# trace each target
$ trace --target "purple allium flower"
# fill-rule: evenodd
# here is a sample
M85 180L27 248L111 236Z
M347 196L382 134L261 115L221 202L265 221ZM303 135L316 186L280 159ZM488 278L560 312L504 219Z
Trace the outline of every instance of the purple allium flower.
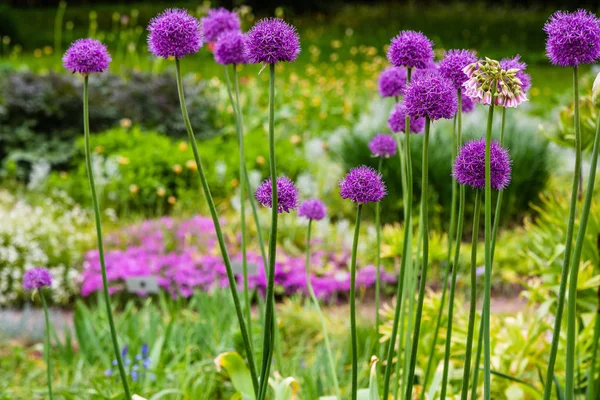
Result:
M401 31L397 36L392 39L387 54L387 58L390 63L397 67L416 68L425 69L433 60L434 55L432 47L434 43L421 32L409 31Z
M521 88L523 92L527 92L531 86L531 79L530 75L525 72L526 67L527 69L527 64L520 60L520 55L516 55L515 57L502 59L500 62L501 67L503 70L516 69L520 70L514 75L522 82Z
M374 156L378 157L387 158L392 156L396 154L397 148L395 139L391 135L381 134L377 134L368 144L369 148Z
M300 45L299 36L294 27L281 19L275 18L269 18L258 21L247 34L246 49L249 62L254 63L264 63L273 64L279 62L290 62L295 61L300 52Z
M463 83L467 81L469 78L463 71L464 67L477 61L478 60L475 54L475 52L461 49L462 50L450 50L444 53L444 57L439 64L439 71L441 75L452 82L457 90L462 88Z
M462 112L465 113L469 113L475 110L476 106L476 104L470 97L463 93L461 96L462 100Z
M229 31L240 31L241 27L241 23L237 14L224 8L219 8L217 9L210 9L205 17L201 18L202 33L205 39L210 42L215 42L222 33Z
M226 65L229 64L246 64L245 43L245 35L241 32L232 30L223 33L219 36L215 44L214 51L214 56L217 63Z
M52 274L45 268L31 268L24 273L22 285L24 290L33 290L51 286L52 282Z
M62 60L64 67L74 73L78 72L84 74L88 74L94 72L103 72L108 69L109 64L112 60L106 46L98 40L88 38L86 39L79 39L72 43L63 56Z
M412 81L406 88L404 102L408 113L411 118L426 117L432 120L437 120L441 118L450 119L457 113L457 93L451 81L441 76L439 72L428 72Z
M339 182L341 198L349 199L356 203L362 204L374 202L379 202L387 194L386 186L382 179L382 176L375 169L365 166L361 166L353 169Z
M199 21L187 12L187 10L174 8L166 10L152 19L148 26L148 44L150 52L160 57L166 58L170 57L181 58L187 55L196 53L203 46L203 38Z
M544 29L547 35L546 48L547 56L554 65L565 67L575 67L581 64L589 64L594 62L600 58L600 23L598 18L593 14L585 10L581 9L571 13L559 11L553 14L545 24Z
M406 107L403 101L396 104L392 110L388 119L388 126L392 132L396 133L401 132L405 132L406 122ZM410 118L410 133L422 133L424 129L425 123L425 119L422 117L415 118Z
M299 192L292 181L288 178L284 176L277 178L278 208L278 213L294 211L298 206L298 200ZM255 194L256 199L264 206L270 208L272 207L272 191L271 178L266 178L258 187Z
M379 92L382 97L392 97L401 96L406 85L407 73L404 68L396 67L389 67L384 70L380 73L378 84Z
M456 158L453 169L453 176L459 184L468 185L476 189L485 189L485 138L466 142L460 150ZM492 141L490 149L491 181L491 187L496 190L502 190L507 187L511 179L511 161L508 150L504 149L497 141Z
M321 201L315 198L311 199L308 199L302 203L299 209L298 215L305 218L313 220L322 220L326 215L326 208L325 204Z

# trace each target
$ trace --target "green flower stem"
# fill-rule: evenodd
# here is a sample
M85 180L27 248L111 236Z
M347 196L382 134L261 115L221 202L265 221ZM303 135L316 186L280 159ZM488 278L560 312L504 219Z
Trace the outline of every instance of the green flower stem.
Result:
M503 191L499 191L498 193L495 211L494 216L494 222L492 234L492 245L491 243L492 251L492 261L494 257L497 238L499 227L501 211L503 196ZM503 106L502 111L500 145L504 146L505 129L506 115L506 108Z
M402 256L399 276L397 286L395 312L391 335L388 343L387 352L387 360L384 372L384 379L383 398L387 399L389 395L389 386L392 368L393 368L393 359L400 318L400 311L402 307L403 291L405 273L410 264L409 256L412 237L412 228L411 224L412 208L412 171L410 147L410 119L407 114L405 125L404 159L405 165L401 165L401 169L405 168L406 174L406 192L404 208L404 232ZM411 78L411 68L407 68L407 83L409 83Z
M478 382L480 369L480 363L483 345L483 338L482 334L483 328L483 318L481 318L479 326L479 331L477 349L475 361L473 369L473 380L471 394L471 399L476 399L477 393Z
M494 109L494 100L497 83L493 80L492 85L492 100L489 109L486 134L485 139L486 143L485 150L485 217L484 225L485 227L485 262L484 285L483 312L483 317L484 323L482 332L484 345L484 400L490 400L491 392L491 355L490 320L492 259L491 241L492 231L492 210L491 165L490 160L492 133L492 128Z
M269 147L270 173L272 188L272 203L271 214L272 218L270 234L268 259L269 263L269 270L266 297L265 319L263 349L263 355L260 386L258 400L263 400L266 396L271 360L273 352L275 320L274 317L274 280L276 260L278 209L277 177L275 151L274 122L275 86L275 64L269 64L270 75L269 96Z
M246 352L253 385L255 392L258 392L258 381L252 348L248 332L239 298L236 280L232 270L230 258L226 246L217 212L204 171L192 126L189 117L186 105L180 66L180 61L177 57L175 60L177 85L180 105L183 117L194 156L197 165L197 169L201 183L209 208L214 225L220 249L226 269L240 329ZM117 348L118 357L121 355Z
M461 185L459 191L460 191L459 196L460 198L459 205L457 233L454 254L454 259L452 265L452 274L449 297L446 339L445 348L443 374L440 399L445 399L447 387L449 367L449 363L453 323L454 300L457 276L457 272L459 263L461 239L463 230L464 218L465 196L465 189L464 185Z
M476 189L475 196L472 233L471 252L470 277L470 296L469 315L466 346L461 395L461 400L467 400L469 384L471 361L474 333L474 328L476 316L477 290L477 247L479 230L481 207L481 191ZM478 369L479 361L477 361L474 370L475 374L478 374L479 368ZM479 360L480 351L476 359ZM481 349L478 346L478 351ZM470 398L475 399L475 397Z
M566 374L565 395L567 400L571 400L575 398L575 376L574 378L577 334L576 328L577 320L576 310L577 298L577 288L579 267L585 238L594 189L600 138L600 117L597 124L592 155L590 162L590 169L583 207L576 240L571 267L569 282L569 288L567 312L567 335L566 364ZM581 152L581 141L579 135L579 141L576 137L577 145L577 151Z
M39 288L38 291L39 292L43 307L45 316L45 328L46 326L45 336L44 351L46 359L47 369L47 377L48 391L50 400L54 399L52 387L52 361L50 355L50 321L47 303L42 288Z
M91 138L89 125L88 84L89 77L85 74L83 89L83 111L84 133L86 167L91 194L94 213L97 237L97 241L103 286L103 294L109 325L112 342L124 391L127 399L131 399L131 395L127 379L127 376L122 359L115 326L109 294L103 243L100 213L95 183L91 157Z
M426 281L428 266L429 244L428 207L428 153L430 129L431 120L426 116L423 144L422 169L422 184L421 207L423 215L422 218L422 241L423 247L419 291L412 344L411 358L405 396L406 400L412 399L412 392L414 381L416 362L421 324L421 320L426 286Z
M595 318L594 335L592 345L592 356L588 370L586 396L586 400L594 400L596 392L596 383L595 379L596 373L596 365L598 353L598 349L600 338L600 285L598 288L598 300L599 302L597 312Z
M451 212L450 223L448 233L448 244L446 266L443 282L442 294L440 308L438 314L434 331L433 340L424 377L423 388L426 389L428 380L433 363L438 336L444 309L448 283L448 278L450 274L453 242L453 234L456 228L456 216L458 183L453 178L452 183ZM452 164L454 161L461 143L460 123L462 111L462 100L461 89L458 89L458 111L454 118L453 131ZM421 394L421 400L424 400L426 391L424 389ZM458 233L457 234L457 240L460 240Z
M357 249L358 245L360 226L360 220L363 204L358 204L353 243L352 252L350 272L351 276L350 295L351 338L352 346L352 373L351 396L351 400L357 400L358 382L358 348L356 324L356 297L355 293L356 279Z
M571 195L564 253L557 304L551 347L546 375L543 400L550 400L551 398L554 379L554 369L559 343L567 284L569 276L569 268L570 264L576 211L579 185L579 178L581 170L581 138L579 109L578 76L578 69L574 66L573 71L574 118L575 136L576 148Z
M381 224L381 204L379 201L376 205L375 215L377 252L376 265L376 282L375 297L376 319L376 336L379 335L380 325L380 317L379 312L380 308L381 284L381 233L382 229ZM381 174L383 158L380 156L378 163L378 173ZM379 354L379 341L377 341L376 353Z
M306 272L306 280L308 292L316 310L320 320L325 344L332 382L337 399L341 400L342 398L336 372L335 363L331 348L329 337L326 326L326 321L323 315L320 307L318 298L316 296L311 283L310 260L310 249L311 237L312 219L310 219L308 225L306 248L306 262L305 266Z

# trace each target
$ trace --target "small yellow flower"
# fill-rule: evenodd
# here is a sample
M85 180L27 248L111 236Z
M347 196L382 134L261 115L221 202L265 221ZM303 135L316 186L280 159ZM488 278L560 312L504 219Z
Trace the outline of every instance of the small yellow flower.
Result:
M266 161L264 157L262 156L257 156L256 161L257 164L262 166L263 165L264 165Z
M60 178L63 179L67 179L68 177L68 173L64 171L60 172Z
M120 156L119 157L118 155L117 160L120 165L126 165L130 163L130 162L129 158Z
M327 118L327 113L325 111L321 111L319 115L320 119L324 120L325 119Z
M299 144L302 140L300 136L298 135L294 135L290 137L290 142L295 145Z
M167 200L169 204L174 205L176 202L177 201L175 196L169 196Z
M94 147L94 152L98 154L102 154L104 150L103 146L99 146L101 145Z
M197 165L195 161L193 160L188 160L186 163L186 167L191 170L197 170Z
M50 46L44 46L43 51L44 54L47 55L51 55L53 52L53 48Z
M157 194L159 197L163 197L166 193L165 189L161 187L157 189Z
M40 49L35 49L34 52L34 57L36 58L40 58L42 55L42 50Z
M239 186L239 180L235 178L233 180L232 178L231 185L234 189L235 188Z
M180 174L181 173L183 169L181 165L177 164L173 166L173 170L176 174Z
M123 128L130 128L132 126L132 122L131 119L127 118L124 118L120 120L120 126Z
M317 107L321 105L321 98L320 96L316 96L312 98L311 104L316 107Z
M137 185L133 184L129 187L130 192L134 195L138 193L139 189L139 187Z
M179 143L178 147L181 152L182 152L186 151L188 147L187 143L182 141L182 142Z

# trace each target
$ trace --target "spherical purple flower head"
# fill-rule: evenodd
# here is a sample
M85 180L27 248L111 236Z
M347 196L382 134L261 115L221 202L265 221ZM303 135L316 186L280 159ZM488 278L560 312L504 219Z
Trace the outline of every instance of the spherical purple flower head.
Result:
M236 31L240 31L241 27L240 19L236 13L222 8L210 9L205 17L201 18L202 33L205 39L210 42L215 42L222 33L233 30Z
M108 69L109 64L112 60L106 46L98 40L88 38L86 39L79 39L72 43L63 56L62 60L64 67L74 73L78 72L86 75L93 72L103 72Z
M280 19L274 18L269 18L258 21L247 34L247 40L246 45L247 57L250 63L262 63L273 64L279 62L290 62L295 61L300 52L300 43L298 34L293 26Z
M404 68L394 67L389 67L384 70L380 73L378 84L379 92L382 97L392 97L401 96L406 85L407 73Z
M530 75L525 72L528 65L520 60L520 55L516 55L515 57L502 59L500 62L501 68L504 70L516 69L520 70L514 75L522 82L521 89L523 92L527 92L531 86L531 79Z
M47 287L51 286L52 282L52 275L47 269L43 268L33 268L26 271L23 276L23 280L22 285L24 290L33 290L38 289L43 287Z
M317 199L313 198L314 199L309 199L303 202L299 209L298 215L306 218L312 220L322 220L326 215L326 208L325 204L321 201Z
M243 32L230 30L223 33L219 36L215 44L214 51L214 56L217 63L225 65L232 64L246 64L245 43L245 37Z
M451 81L457 90L462 88L463 83L467 81L469 78L463 71L464 67L477 61L478 60L475 54L475 52L461 49L462 50L450 50L444 53L444 57L439 64L439 70L442 76Z
M384 184L381 174L372 168L365 166L361 166L353 169L339 182L341 198L349 199L356 203L363 204L374 202L378 202L387 194L385 182Z
M433 42L420 32L410 31L401 31L397 36L392 39L387 54L387 59L393 66L400 67L425 69L432 62L434 55L433 48Z
M196 53L203 46L203 38L199 21L183 9L168 9L151 20L148 26L148 43L150 52L160 57L166 58L170 57L181 58L187 55Z
M485 138L466 142L459 152L456 158L453 169L453 176L459 184L468 185L476 189L485 189ZM511 160L508 151L502 147L497 141L492 141L490 149L491 181L491 187L496 190L502 190L507 187L511 179Z
M462 98L462 112L465 113L469 113L475 110L476 106L476 103L470 97L463 93L461 96Z
M368 144L369 148L374 156L377 157L387 158L395 155L397 150L396 143L395 139L391 135L381 134L377 134Z
M298 206L298 201L299 191L288 177L283 176L277 178L278 208L278 213L294 211ZM272 206L272 191L271 178L268 178L259 185L256 191L255 196L259 203L266 207L271 208Z
M457 95L456 90L451 81L441 76L439 72L428 72L412 81L406 88L404 102L408 113L411 118L426 117L433 121L443 118L448 119L452 118L457 112Z
M406 107L403 101L396 104L392 110L388 119L388 126L393 133L405 132L406 124ZM424 132L425 120L423 117L419 117L415 118L410 118L410 133L420 133Z
M547 33L546 50L547 56L554 65L565 67L573 67L583 64L587 64L595 62L600 56L600 23L597 17L593 14L585 10L581 9L572 13L559 11L552 15L546 23L543 30Z

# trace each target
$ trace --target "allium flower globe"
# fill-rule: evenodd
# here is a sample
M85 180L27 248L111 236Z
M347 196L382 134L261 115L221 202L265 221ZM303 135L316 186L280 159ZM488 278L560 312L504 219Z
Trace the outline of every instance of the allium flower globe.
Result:
M376 157L387 158L392 156L396 154L397 148L396 142L394 138L390 135L382 134L378 134L369 142L368 146L372 154Z
M475 189L485 189L485 147L486 143L484 138L465 143L459 152L454 163L452 176L459 184L468 185ZM508 150L504 149L497 141L492 141L490 145L491 187L495 190L503 190L509 185L511 178L511 161Z
M217 63L225 65L234 64L246 64L245 43L245 37L243 33L239 31L232 31L223 32L218 38L215 44L214 51L214 56Z
M324 203L318 199L312 198L314 199L308 199L302 203L299 208L298 215L305 218L318 221L323 219L326 215L326 207Z
M167 9L162 13L153 18L148 25L148 44L150 52L160 57L166 58L170 57L181 58L189 54L193 54L199 51L203 44L203 38L199 21L183 9Z
M468 96L463 93L461 96L462 100L462 112L465 113L469 113L475 110L476 106L476 103Z
M363 204L375 202L379 202L386 194L386 186L382 179L382 176L375 169L365 166L361 166L353 169L339 182L341 198L348 199L359 204Z
M393 133L405 132L407 111L404 102L396 104L392 110L388 119L388 126ZM423 117L419 117L415 118L410 118L410 133L421 133L424 131L425 121Z
M434 55L433 50L433 42L420 32L410 31L402 31L395 37L391 41L387 54L387 59L393 66L400 67L425 69L433 60Z
M240 31L241 27L240 19L236 13L222 8L210 9L205 17L201 18L202 33L206 41L215 42L220 35L228 31Z
M477 58L474 51L460 49L462 50L450 50L444 53L444 57L439 64L439 71L442 76L451 81L457 90L462 88L463 83L467 81L469 78L463 71L464 67L477 61Z
M429 72L412 81L406 89L404 102L408 113L411 118L424 117L428 118L433 121L443 118L448 119L452 118L457 112L457 94L452 82L440 75L440 72Z
M515 76L521 81L521 91L526 92L531 88L531 79L530 75L525 72L528 65L520 60L520 55L516 55L515 57L502 59L500 62L500 65L503 70L518 69Z
M32 268L23 273L23 281L22 285L24 290L33 290L51 286L52 282L52 276L50 272L45 268Z
M103 72L108 69L109 64L112 60L106 46L98 40L89 38L85 39L79 39L72 43L63 56L62 61L64 67L74 73L81 73L85 75L95 72Z
M269 18L258 21L247 34L246 49L247 58L250 63L261 63L274 64L278 62L290 62L295 61L300 52L300 43L298 34L293 26L278 18Z
M394 67L389 67L384 70L380 73L378 84L379 94L383 97L392 97L401 96L406 85L407 73L404 68Z
M546 48L546 54L552 64L564 67L575 67L581 64L588 64L593 63L600 58L600 23L598 18L593 14L585 10L581 9L571 13L560 11L553 14L545 24L544 29L547 35Z
M288 213L294 210L298 207L298 201L299 191L291 180L284 176L277 178L278 209L278 213L286 212ZM255 194L257 201L262 205L269 208L272 208L272 191L271 178L266 178L258 187Z

